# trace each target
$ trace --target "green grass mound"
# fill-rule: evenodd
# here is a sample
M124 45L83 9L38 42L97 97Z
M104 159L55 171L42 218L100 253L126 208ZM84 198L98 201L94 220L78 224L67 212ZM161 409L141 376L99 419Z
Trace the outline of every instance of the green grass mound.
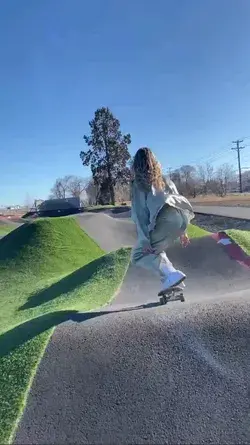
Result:
M55 326L73 317L79 311L86 311L98 308L110 301L123 279L129 261L130 249L121 249L106 255L100 247L82 231L75 218L66 218L41 219L18 228L0 240L0 443L8 443L12 441L15 428L23 410L28 391L37 367Z
M196 225L190 224L188 227L187 231L189 238L198 238L209 235L209 232L200 227Z
M250 231L246 231L234 229L228 229L230 230L226 230L226 233L240 246L247 255L250 255Z
M110 205L108 204L106 205L93 205L88 206L83 210L88 211L92 212L90 211L94 210L103 210L113 208L116 206L110 204Z
M75 218L48 218L37 220L29 224L22 225L10 233L1 240L0 259L0 268L14 269L15 271L24 272L28 269L30 273L36 274L65 272L78 267L100 256L100 253L104 253L95 242L88 237L82 230L77 222Z

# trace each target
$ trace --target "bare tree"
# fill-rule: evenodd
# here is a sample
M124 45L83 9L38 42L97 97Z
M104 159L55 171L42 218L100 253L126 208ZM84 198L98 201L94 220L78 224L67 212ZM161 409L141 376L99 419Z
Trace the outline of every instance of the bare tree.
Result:
M72 175L66 175L66 176L62 178L58 178L55 182L55 183L51 190L50 199L56 198L59 199L64 199L68 197L78 197L81 199L84 191L86 190L88 184L88 180L87 179Z
M85 190L86 192L87 197L86 198L89 205L96 205L97 203L98 189L98 185L96 184L95 183L93 179L89 179Z
M207 163L205 166L201 165L198 166L197 170L198 176L198 180L200 184L200 190L202 194L207 195L208 191L212 191L214 170L213 166L211 164Z
M181 191L181 184L182 182L181 173L179 169L177 169L173 171L170 175L170 179L174 182L177 187L178 190Z
M65 199L67 195L68 191L69 184L70 180L72 177L71 175L68 175L62 178L58 178L55 183L51 190L51 193L50 198Z
M117 183L115 187L115 194L117 202L125 202L130 200L130 182L126 182L128 183Z
M250 170L247 170L243 172L242 175L243 190L246 192L249 192L250 190Z
M72 175L69 180L67 190L70 195L74 197L78 197L81 198L84 191L86 192L86 189L88 185L88 181L86 178L82 178L77 176L74 176Z
M214 168L212 164L208 163L206 165L207 181L210 182L213 180L214 172Z
M229 164L225 163L218 168L216 172L217 188L217 192L220 196L224 196L228 193L230 184L235 178L235 174L233 166Z
M192 180L196 171L195 167L194 167L190 165L184 165L180 167L180 172L182 176L183 177L185 182L187 183Z
M190 196L195 197L197 193L196 169L194 166L188 165L183 165L179 169L181 177L181 181L185 186L185 190L182 192L188 196Z
M200 165L196 168L190 165L184 165L175 170L171 174L171 178L176 185L179 192L184 195L190 197L195 197L198 193L204 194L213 193L224 197L232 188L236 189L237 185L236 177L233 166L226 163L222 165L215 171L212 164L208 163L204 165Z

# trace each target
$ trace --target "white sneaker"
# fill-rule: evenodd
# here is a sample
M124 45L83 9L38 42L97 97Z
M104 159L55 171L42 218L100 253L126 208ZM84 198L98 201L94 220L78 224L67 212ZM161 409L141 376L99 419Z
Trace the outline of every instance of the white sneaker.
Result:
M175 271L172 272L171 271L163 282L162 290L161 292L165 291L171 288L172 287L180 285L185 279L186 277L186 275L182 272L178 270ZM183 282L182 286L184 284Z

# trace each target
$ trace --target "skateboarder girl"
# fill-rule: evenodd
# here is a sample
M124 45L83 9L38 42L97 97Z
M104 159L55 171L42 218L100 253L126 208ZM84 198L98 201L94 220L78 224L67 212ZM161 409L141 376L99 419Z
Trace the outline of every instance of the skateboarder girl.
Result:
M182 271L176 270L164 251L180 237L181 244L185 247L189 244L189 240L186 230L190 220L194 218L193 210L191 205L185 197L179 194L175 185L172 181L163 179L161 166L150 149L145 147L139 149L135 155L133 162L132 169L131 217L136 224L138 237L137 242L132 251L131 262L136 265L155 272L158 274L162 282L162 291L166 290L181 283L185 280L186 276Z

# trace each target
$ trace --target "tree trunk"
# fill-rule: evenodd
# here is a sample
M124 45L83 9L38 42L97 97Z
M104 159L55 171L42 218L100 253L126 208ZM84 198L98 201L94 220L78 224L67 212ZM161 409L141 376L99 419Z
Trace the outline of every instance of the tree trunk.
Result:
M108 147L106 135L104 137L104 142L106 154L107 165L107 169L109 185L110 194L111 204L114 205L115 205L115 192L112 177L110 165L110 160ZM104 133L105 135L105 129L103 129Z
M110 192L111 204L115 206L115 194L114 187L112 183L110 183Z

